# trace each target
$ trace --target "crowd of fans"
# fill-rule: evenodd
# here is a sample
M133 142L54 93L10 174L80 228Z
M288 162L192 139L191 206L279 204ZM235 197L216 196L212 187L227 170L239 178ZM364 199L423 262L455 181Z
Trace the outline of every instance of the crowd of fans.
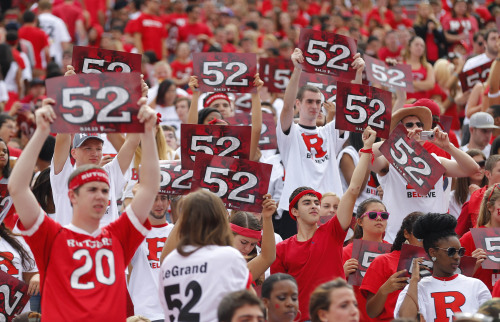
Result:
M28 1L13 0L0 3L0 206L0 269L26 283L31 299L13 321L33 321L41 317L51 321L286 321L500 321L500 268L484 268L482 262L498 253L498 245L489 250L476 245L470 228L494 228L497 240L500 226L500 42L499 33L500 1L435 0L401 4L399 0L228 0L224 1L180 0L52 0ZM360 134L336 129L335 103L323 102L321 91L313 85L298 86L305 58L298 46L300 31L305 27L355 38L359 53L353 53L354 84L366 83L364 54L391 64L402 63L411 66L414 91L393 90L391 132L402 123L408 134L442 165L444 172L426 196L418 194L380 150L383 143L369 126ZM250 160L273 165L268 193L263 198L261 213L229 211L217 195L203 190L181 196L159 194L159 160L180 160L181 124L228 125L236 114L251 112ZM75 45L142 54L142 75L139 122L145 124L144 134L51 133L55 100L46 96L46 79L75 75L71 56ZM198 76L193 73L194 52L253 53L259 58L275 57L293 62L285 93L270 93L261 74L254 75L255 94L201 93ZM346 283L359 270L362 259L353 257L354 240L390 244L390 251L375 258L369 265L360 286ZM259 150L263 113L271 113L276 124L277 150ZM398 270L404 244L423 248L433 268L425 275L422 257L413 259L409 270ZM463 92L459 74L492 62L488 78ZM462 256L473 257L475 264L468 276L457 272ZM421 131L433 131L432 141L421 138Z

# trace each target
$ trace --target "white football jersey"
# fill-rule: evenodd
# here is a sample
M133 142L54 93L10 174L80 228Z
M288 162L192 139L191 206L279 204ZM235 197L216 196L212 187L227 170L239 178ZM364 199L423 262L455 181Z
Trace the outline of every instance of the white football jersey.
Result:
M159 283L160 257L162 250L167 238L174 227L172 223L159 226L152 226L152 228L141 245L140 245L131 261L132 269L128 285L128 289L134 306L134 314L141 315L153 320L159 320L164 318L164 313L157 292Z
M482 303L492 298L488 289L484 283L477 279L458 274L458 276L450 281L443 281L430 276L422 278L418 284L418 304L420 312L425 321L453 321L454 312L460 312L475 313ZM399 318L399 310L408 290L407 285L399 295L394 313L395 318Z
M246 289L250 286L251 278L246 262L240 252L231 246L222 246L210 245L202 247L186 257L181 255L175 250L166 257L161 266L159 296L165 315L165 321L184 321L217 322L217 309L220 302L227 293ZM194 247L190 246L185 249L191 251Z

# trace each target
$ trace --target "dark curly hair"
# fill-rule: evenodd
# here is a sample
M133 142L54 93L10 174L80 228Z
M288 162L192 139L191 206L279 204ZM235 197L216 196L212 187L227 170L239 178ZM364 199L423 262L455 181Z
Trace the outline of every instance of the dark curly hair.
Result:
M271 293L273 289L275 283L280 281L289 280L293 282L293 283L297 285L297 283L294 277L288 274L284 273L276 273L271 275L266 279L262 285L261 294L262 298L265 298L270 299Z
M457 236L455 229L457 222L456 218L450 214L428 213L418 218L413 226L413 235L417 238L423 240L423 246L426 252L429 254L429 249L437 247L437 244L439 240Z
M424 213L417 211L416 211L409 214L405 217L403 221L400 229L396 235L395 239L391 248L391 252L395 250L401 250L402 246L406 240L405 236L404 235L405 231L410 234L414 233L413 232L413 226L417 219L422 216L424 215Z

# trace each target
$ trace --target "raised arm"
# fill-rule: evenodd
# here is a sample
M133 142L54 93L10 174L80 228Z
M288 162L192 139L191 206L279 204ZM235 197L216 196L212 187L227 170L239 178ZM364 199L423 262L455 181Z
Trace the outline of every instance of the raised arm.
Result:
M188 112L187 124L197 124L198 122L198 102L200 95L199 89L198 80L196 76L191 76L189 79L189 86L192 91L193 95L192 94L191 104L190 108Z
M254 85L257 89L256 93L252 93L252 98L251 121L252 127L251 132L250 155L250 160L254 161L258 161L258 155L257 151L260 139L261 132L262 126L262 118L261 101L259 93L260 90L264 84L264 83L260 78L258 73L256 73L254 81Z
M50 125L56 117L51 105L56 103L53 99L48 98L43 100L43 106L36 111L36 123L37 127L32 137L29 141L18 160L9 179L8 187L9 193L13 201L20 219L25 229L30 229L36 221L40 213L41 208L30 188L30 184L38 155L46 139L51 132Z
M349 187L342 197L339 204L338 209L337 216L342 228L347 230L351 222L353 212L356 199L358 197L368 170L368 166L371 161L372 154L365 152L360 154L360 159L353 173ZM376 132L369 127L367 127L363 133L364 150L371 151L374 142L376 138Z
M157 151L155 139L156 121L157 119L155 111L145 104L147 99L142 97L139 101L140 109L138 115L139 122L145 123L145 131L140 137L142 144L142 150L143 156L148 156L141 159L140 183L139 187L130 205L137 218L142 223L147 219L149 212L153 205L155 197L158 192L160 185L160 174L159 159Z
M273 263L276 257L276 248L273 224L272 221L272 216L276 210L276 203L273 199L272 201L270 193L264 196L262 216L263 225L262 244L261 253L247 264L250 271L254 280L257 280Z
M356 71L356 75L354 80L351 82L354 84L362 84L362 73L365 67L365 61L361 58L361 54L360 53L356 53L353 58L355 59L351 65Z
M282 130L286 132L289 130L293 122L294 114L294 107L297 95L299 83L300 75L302 71L302 64L304 60L303 54L301 50L296 47L291 56L292 61L294 65L294 69L292 73L291 77L284 94L284 103L283 108L280 115L280 122Z
M490 101L491 105L498 104L500 104L500 91L499 93L500 87L500 64L499 62L495 60L491 66L488 82L490 88L489 93ZM500 59L500 54L496 57ZM500 44L500 40L497 44L497 45Z
M126 135L125 141L119 150L116 157L123 175L125 174L129 167L131 163L135 153L135 151L141 140L141 135L136 133L130 133ZM156 113L155 115L155 123L156 121Z
M418 303L418 283L420 278L420 274L419 259L414 257L412 265L412 275L407 289L400 294L404 294L404 297L402 303L399 308L398 312L394 315L401 318L411 318L415 319L417 316L419 308Z

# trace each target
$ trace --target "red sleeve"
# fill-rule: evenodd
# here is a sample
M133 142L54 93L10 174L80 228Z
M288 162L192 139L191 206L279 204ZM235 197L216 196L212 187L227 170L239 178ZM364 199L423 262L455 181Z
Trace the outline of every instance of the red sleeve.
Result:
M493 298L500 297L500 280L498 280L495 284L493 288L492 295Z
M461 236L468 232L471 227L472 227L471 220L469 213L469 201L468 201L463 204L462 209L457 221L457 226L455 230L458 235Z
M132 33L139 32L138 27L138 22L140 18L140 17L134 20L129 20L125 28L125 33L134 34Z
M48 259L52 250L52 246L58 233L62 228L62 226L46 215L40 207L40 213L38 218L35 223L30 229L26 230L21 221L18 222L18 226L23 236L33 253L35 260L40 271L45 271Z
M392 272L388 270L388 268L385 262L385 256L381 255L376 258L370 265L367 270L363 279L360 288L361 293L362 292L363 296L367 297L367 293L369 292L373 294L376 294L381 286L383 285L392 274Z
M466 250L465 255L467 256L471 256L472 252L476 249L475 243L472 236L471 232L469 231L460 238L460 242L462 247L465 247Z

